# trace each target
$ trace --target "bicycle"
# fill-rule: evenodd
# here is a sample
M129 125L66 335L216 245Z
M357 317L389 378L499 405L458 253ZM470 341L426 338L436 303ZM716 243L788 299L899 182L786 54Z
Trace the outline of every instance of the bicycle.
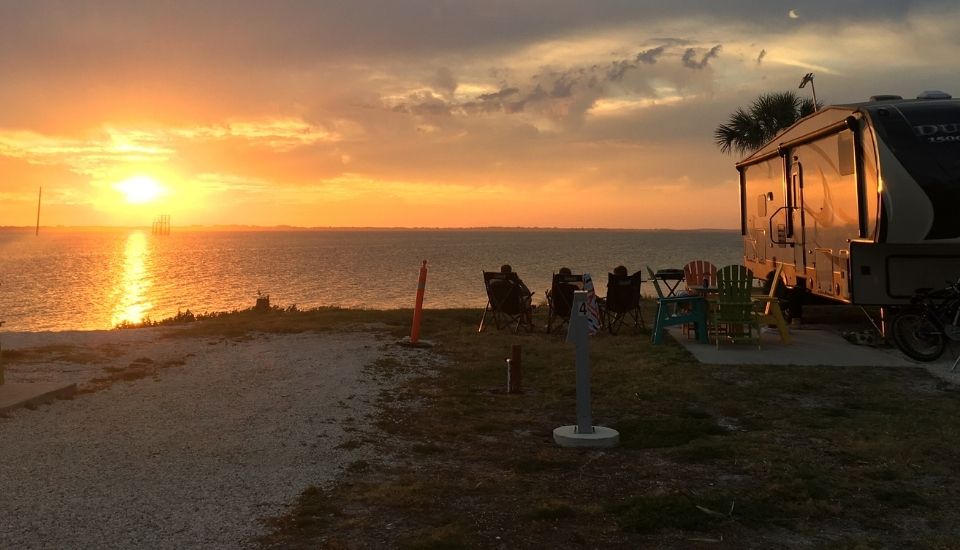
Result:
M892 322L892 335L897 346L905 355L918 361L929 362L938 359L944 352L948 341L960 341L960 278L956 281L939 290L921 289L911 298L911 307L897 315ZM951 373L960 361L959 356L951 369Z

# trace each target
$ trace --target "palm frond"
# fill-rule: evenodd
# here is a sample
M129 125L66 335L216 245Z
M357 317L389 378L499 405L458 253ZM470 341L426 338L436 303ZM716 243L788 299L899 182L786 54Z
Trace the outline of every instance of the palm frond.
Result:
M737 152L743 154L755 151L775 137L779 132L795 123L799 119L816 111L812 100L802 98L792 91L762 94L753 101L747 110L739 108L731 115L727 122L718 126L714 133L714 141L723 153Z

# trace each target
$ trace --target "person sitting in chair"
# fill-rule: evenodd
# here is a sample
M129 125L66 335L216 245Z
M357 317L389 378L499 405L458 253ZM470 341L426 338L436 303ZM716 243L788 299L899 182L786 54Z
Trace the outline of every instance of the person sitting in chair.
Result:
M530 311L532 302L532 293L522 280L517 276L518 288L520 292L522 300L528 311ZM509 264L503 264L500 269L501 273L512 273L512 266Z
M567 267L562 267L558 270L557 274L561 276L572 276L572 270ZM551 290L549 289L545 292L548 299L551 297Z
M524 299L525 302L529 305L532 300L532 293L522 280L518 276L517 279L521 295ZM500 269L501 273L512 273L512 268L510 264L503 264Z
M619 276L627 276L629 275L628 270L624 265L619 265L613 269L613 274Z

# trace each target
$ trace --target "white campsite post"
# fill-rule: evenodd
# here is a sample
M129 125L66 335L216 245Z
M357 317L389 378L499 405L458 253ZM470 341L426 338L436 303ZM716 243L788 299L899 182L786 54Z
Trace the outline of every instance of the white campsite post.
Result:
M588 325L587 291L575 291L566 341L576 346L576 406L577 424L558 427L553 432L555 442L563 447L615 447L619 440L619 433L615 430L605 427L592 425L590 386L590 347Z

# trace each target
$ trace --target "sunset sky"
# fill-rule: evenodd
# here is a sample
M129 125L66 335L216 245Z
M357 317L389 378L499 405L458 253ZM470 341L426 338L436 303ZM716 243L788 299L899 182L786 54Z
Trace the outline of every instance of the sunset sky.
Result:
M649 228L739 227L735 159L713 146L712 132L734 109L766 91L796 90L803 74L814 71L818 98L827 104L860 101L873 94L894 93L908 97L936 88L960 96L960 3L881 0L841 2L570 0L135 1L0 1L0 225L33 225L38 188L43 185L43 225L148 225L159 214L171 214L173 226L193 224L414 227L529 226Z

